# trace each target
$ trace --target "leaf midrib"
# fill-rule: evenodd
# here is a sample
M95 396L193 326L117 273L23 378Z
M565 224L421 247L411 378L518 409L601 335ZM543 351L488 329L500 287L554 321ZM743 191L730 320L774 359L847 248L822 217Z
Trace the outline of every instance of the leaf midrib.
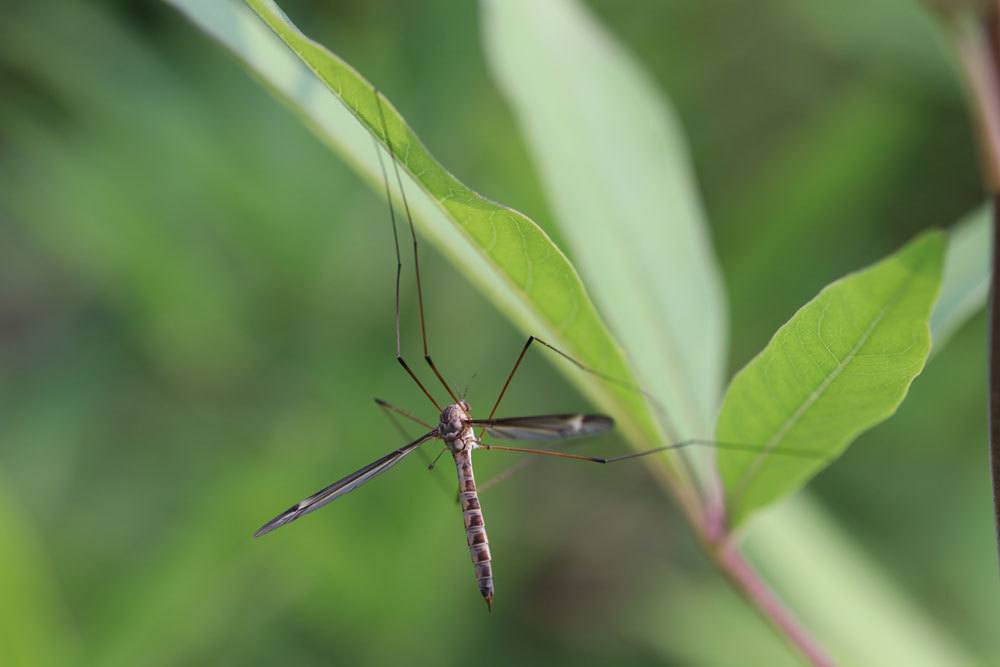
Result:
M741 496L753 481L759 470L770 454L782 441L803 416L824 394L841 373L854 359L873 334L888 312L897 306L907 288L916 278L924 262L920 263L902 283L885 306L880 309L877 315L852 348L830 373L806 398L789 418L785 420L772 437L768 439L761 451L741 478L734 496L733 506L737 505Z

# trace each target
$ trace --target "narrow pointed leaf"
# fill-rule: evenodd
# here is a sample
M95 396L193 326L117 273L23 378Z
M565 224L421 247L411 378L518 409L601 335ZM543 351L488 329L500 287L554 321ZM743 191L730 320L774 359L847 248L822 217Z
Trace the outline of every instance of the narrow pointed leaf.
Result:
M797 489L839 454L862 432L891 416L903 399L912 380L922 371L930 349L929 316L940 287L946 235L931 231L917 238L898 252L871 267L831 283L781 327L764 350L736 375L725 395L716 431L719 440L760 445L761 450L753 454L720 450L717 458L727 497L730 522L736 527L751 513ZM777 447L816 453L814 460L772 454Z
M571 355L617 378L631 379L621 351L605 327L571 263L536 224L521 213L491 201L470 190L435 160L394 107L382 98L394 155L402 168L404 184L418 228L502 310L525 331L545 338ZM371 83L336 55L304 36L271 0L248 0L247 6L230 0L168 0L210 35L222 42L295 111L378 191L383 188L372 136L388 151ZM645 404L633 393L599 381L561 363L557 366L605 411L613 413L623 434L632 441L656 440L658 432Z
M590 277L588 284L632 360L643 385L665 405L672 423L665 426L672 437L707 437L718 409L726 360L726 306L720 277L683 135L670 104L651 77L581 4L572 0L485 0L482 4L484 42L491 69L516 114L566 239L582 272Z

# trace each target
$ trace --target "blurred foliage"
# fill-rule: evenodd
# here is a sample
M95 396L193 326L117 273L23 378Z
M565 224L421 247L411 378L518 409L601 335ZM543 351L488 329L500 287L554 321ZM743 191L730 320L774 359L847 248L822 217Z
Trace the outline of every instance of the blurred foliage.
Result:
M14 3L0 28L0 509L4 522L0 664L465 664L727 664L698 647L732 645L735 655L786 656L711 571L643 468L614 470L541 463L485 495L498 576L497 611L487 616L475 592L447 470L429 475L412 462L273 540L249 540L258 523L295 499L397 445L399 437L370 401L375 394L432 417L392 360L392 261L383 203L223 52L158 3ZM927 32L919 4L896 1L869 13L855 0L832 22L818 3L675 3L602 0L591 5L652 70L674 99L690 141L732 304L732 371L760 350L777 327L828 281L885 255L923 228L953 222L980 203L977 163L958 86L939 42L877 38ZM1000 662L995 623L1000 614L985 459L984 324L978 317L937 353L894 419L869 433L813 485L844 526L915 600L985 665ZM295 20L383 88L442 162L476 190L528 213L552 232L544 198L512 121L486 72L472 3L302 2L282 4ZM522 340L436 253L427 249L428 325L444 371L468 387L472 406L491 401ZM510 411L571 410L583 402L547 364L532 357L504 405ZM418 349L411 279L403 313L409 350ZM446 323L457 308L475 329L457 330ZM586 444L595 452L622 447L613 437ZM506 466L483 455L481 479ZM686 609L706 621L684 623Z

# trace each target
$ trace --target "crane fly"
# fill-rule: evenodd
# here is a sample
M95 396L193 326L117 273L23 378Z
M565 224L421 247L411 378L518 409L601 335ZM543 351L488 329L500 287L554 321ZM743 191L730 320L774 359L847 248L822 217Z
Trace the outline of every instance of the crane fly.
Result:
M597 435L614 428L614 419L598 414L555 414L519 417L495 418L495 414L528 350L536 342L556 353L582 370L643 395L655 406L659 405L656 399L640 388L596 371L536 336L529 336L506 379L486 419L473 419L470 404L456 395L430 356L426 328L418 249L412 217L385 117L380 92L374 90L383 136L393 168L412 242L419 315L424 360L453 402L442 407L402 356L400 328L400 280L402 265L397 220L388 176L377 136L373 135L388 204L396 258L395 301L396 360L440 414L434 426L377 397L375 402L389 413L398 414L428 429L424 434L295 504L263 525L253 536L259 537L314 511L352 491L393 467L428 442L439 440L454 459L458 480L458 500L462 511L467 541L480 593L491 611L494 595L492 556L473 470L472 453L477 449L528 454L604 464L634 459L669 450L681 449L693 445L706 445L751 451L760 451L753 446L702 440L688 440L647 450L611 457L589 456L550 450L496 445L483 440L487 435L500 440L529 441L550 441ZM790 455L813 456L807 452L786 450Z

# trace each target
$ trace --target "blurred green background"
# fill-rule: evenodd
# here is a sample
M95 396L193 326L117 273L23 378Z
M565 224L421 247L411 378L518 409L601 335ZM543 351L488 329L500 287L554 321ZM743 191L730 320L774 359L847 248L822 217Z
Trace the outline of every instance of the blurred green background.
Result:
M399 664L696 664L798 664L707 564L676 511L642 466L603 469L542 461L484 494L498 585L495 613L488 616L475 589L448 465L428 474L415 459L315 516L258 542L249 537L262 522L301 497L399 445L400 437L371 401L374 395L435 418L393 360L391 248L384 203L231 58L165 5L125 2L13 2L0 26L0 554L0 665ZM672 95L686 129L725 275L732 311L732 371L744 364L791 314L828 282L887 254L924 227L950 224L981 202L977 159L956 74L934 26L915 1L758 3L601 1L588 3ZM1000 611L985 449L985 326L980 315L936 355L895 418L868 434L811 486L887 578L982 664L1000 664ZM527 213L559 239L523 144L484 64L474 2L305 2L281 3L299 26L350 62L387 94L438 158L472 188ZM491 403L524 338L425 243L423 254L431 346L446 375L467 390L473 407ZM508 414L580 409L583 402L539 355L529 358L504 405ZM419 351L412 274L404 274L404 345L412 357ZM483 481L512 462L489 454L478 458ZM586 444L594 452L624 448L613 436ZM456 309L474 326L449 331Z

